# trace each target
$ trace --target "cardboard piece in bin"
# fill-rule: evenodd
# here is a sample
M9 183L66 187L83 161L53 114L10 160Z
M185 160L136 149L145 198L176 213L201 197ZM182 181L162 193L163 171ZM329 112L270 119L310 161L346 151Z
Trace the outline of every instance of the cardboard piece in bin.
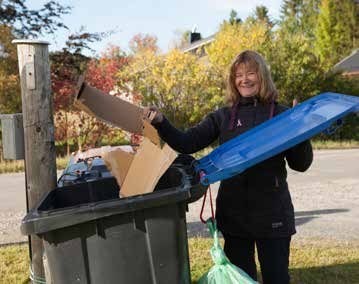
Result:
M176 152L166 144L161 148L160 144L160 140L156 130L149 121L143 119L144 114L143 109L117 97L109 95L93 87L82 81L79 84L79 91L75 100L75 106L91 115L96 117L105 122L124 130L144 136L144 138L135 152L125 151L120 148L113 148L103 149L101 156L104 160L107 166L116 179L121 188L120 193L121 197L124 197L152 192L160 178L168 168L177 156Z
M176 152L172 150L166 143L162 149L153 143L149 139L145 138L140 145L135 154L125 152L117 150L105 153L103 156L107 166L115 176L120 186L120 196L124 197L152 192L160 178L165 172L177 156Z

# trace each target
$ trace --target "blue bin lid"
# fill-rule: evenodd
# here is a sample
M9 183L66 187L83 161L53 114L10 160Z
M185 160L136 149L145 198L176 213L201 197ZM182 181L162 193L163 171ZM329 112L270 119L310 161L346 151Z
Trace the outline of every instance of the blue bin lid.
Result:
M248 168L280 153L308 139L325 130L330 134L337 128L331 125L350 113L359 112L359 97L345 95L334 93L323 93L312 98L282 113L254 128L235 138L230 140L218 147L209 154L196 162L196 169L199 173L203 170L204 174L201 178L201 183L207 185L233 176L242 172Z

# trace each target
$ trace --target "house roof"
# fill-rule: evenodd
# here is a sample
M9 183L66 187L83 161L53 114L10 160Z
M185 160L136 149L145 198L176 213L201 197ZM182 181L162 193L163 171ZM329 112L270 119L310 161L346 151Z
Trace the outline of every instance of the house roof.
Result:
M359 49L357 49L353 51L352 54L345 58L335 65L332 69L332 71L336 72L341 71L345 73L358 73L359 71Z
M183 53L187 52L191 52L190 51L198 49L198 48L208 44L212 42L214 40L215 36L215 34L210 36L194 42L191 44L181 49Z

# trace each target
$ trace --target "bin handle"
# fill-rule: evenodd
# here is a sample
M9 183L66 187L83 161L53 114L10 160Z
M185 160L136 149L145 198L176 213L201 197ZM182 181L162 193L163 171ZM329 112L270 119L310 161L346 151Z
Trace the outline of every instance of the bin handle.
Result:
M204 208L206 201L207 191L208 189L209 193L210 201L211 211L211 215L212 215L210 219L212 219L211 220L213 224L215 219L214 214L213 203L211 190L211 186L209 185L204 195L203 200L202 206L200 214L200 219L203 224L206 224L206 220L203 217ZM205 174L202 170L200 173L200 178L201 178L206 175Z
M337 129L343 125L343 119L339 119L335 121L334 125L332 125L328 128L323 131L324 134L328 135L332 135Z

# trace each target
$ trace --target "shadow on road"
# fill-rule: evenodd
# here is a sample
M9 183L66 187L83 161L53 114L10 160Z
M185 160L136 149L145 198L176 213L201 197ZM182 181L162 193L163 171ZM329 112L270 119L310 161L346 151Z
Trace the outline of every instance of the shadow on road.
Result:
M317 215L330 214L339 213L348 212L351 210L347 209L342 208L338 209L325 209L321 210L303 211L299 211L295 212L295 216L298 217L306 216L311 215Z
M296 226L299 226L309 222L313 220L314 219L320 218L320 215L334 214L347 212L351 211L348 209L339 208L337 209L327 209L319 210L305 211L301 211L295 212L295 220ZM210 236L209 232L206 225L205 225L200 222L189 222L188 224L187 222L187 227L188 237L198 237L209 238Z
M309 222L313 220L314 219L320 218L320 215L334 214L339 213L347 212L351 211L348 209L344 209L341 208L337 209L329 209L317 210L305 211L301 211L295 212L295 222L296 226L299 226Z

